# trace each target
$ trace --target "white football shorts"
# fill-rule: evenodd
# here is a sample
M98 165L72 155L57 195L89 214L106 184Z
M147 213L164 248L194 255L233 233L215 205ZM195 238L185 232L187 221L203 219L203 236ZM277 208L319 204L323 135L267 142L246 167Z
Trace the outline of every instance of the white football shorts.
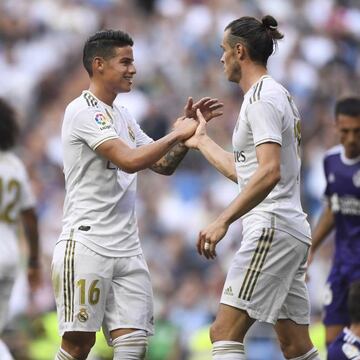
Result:
M73 240L67 240L58 242L54 251L52 265L52 280L56 302L60 336L69 331L97 332L102 326L110 343L109 334L112 330L123 328L131 328L145 330L149 335L153 335L153 295L148 267L142 254L130 257L108 257L97 254L82 244Z
M306 268L309 245L300 241L289 234L272 228L264 228L245 234L243 239L240 248L233 259L228 272L221 299L221 303L245 310L251 318L270 323L275 324L278 319L290 319L299 324L309 324L310 308L307 286L305 282Z

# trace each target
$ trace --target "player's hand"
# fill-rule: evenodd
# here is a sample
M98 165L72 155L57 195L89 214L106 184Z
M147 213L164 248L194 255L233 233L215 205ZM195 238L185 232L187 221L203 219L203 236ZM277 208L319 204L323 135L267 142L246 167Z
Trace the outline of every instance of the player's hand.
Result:
M180 136L180 141L186 140L194 134L196 129L198 125L199 124L197 120L193 118L183 117L179 117L176 121L173 126L174 131L178 132Z
M216 246L219 241L224 237L228 229L228 225L220 220L218 219L212 223L204 230L200 231L197 243L197 249L199 254L204 256L208 259L214 259L216 256Z
M184 112L186 117L191 117L195 118L197 109L199 109L203 115L206 122L207 122L214 118L222 115L224 111L218 110L223 107L223 103L221 103L215 98L205 97L201 99L194 104L192 97L189 97L186 104L184 108Z
M28 269L28 280L31 291L36 291L40 286L42 282L42 278L41 269L39 265L35 265L37 266L29 266Z
M183 144L189 148L197 149L199 148L199 144L202 139L207 136L206 129L206 122L200 110L198 109L196 113L198 121L199 122L196 130L194 134L188 139Z

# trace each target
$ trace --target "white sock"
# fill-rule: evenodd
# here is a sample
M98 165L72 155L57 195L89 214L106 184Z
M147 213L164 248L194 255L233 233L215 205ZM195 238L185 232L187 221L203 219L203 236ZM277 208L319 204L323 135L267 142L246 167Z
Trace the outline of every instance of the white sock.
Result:
M117 337L112 342L114 349L114 355L113 360L141 360L145 359L148 341L146 332L143 330L138 330L128 334Z
M9 350L6 344L0 339L0 355L1 360L14 360L14 359L11 355Z
M54 360L77 360L69 354L64 350L61 348L60 348Z
M212 359L215 360L245 360L244 346L242 343L233 341L218 341L213 343L212 355Z
M313 347L312 349L305 354L299 357L293 358L288 360L321 360L316 348Z

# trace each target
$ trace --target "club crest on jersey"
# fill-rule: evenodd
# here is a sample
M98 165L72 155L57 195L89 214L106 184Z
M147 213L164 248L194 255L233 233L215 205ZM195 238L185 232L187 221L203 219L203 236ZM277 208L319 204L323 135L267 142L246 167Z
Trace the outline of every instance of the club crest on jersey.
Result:
M358 170L353 176L353 183L355 187L360 187L360 170Z
M135 141L135 134L133 130L129 125L128 127L128 133L130 138L134 143Z
M78 314L77 315L78 320L81 322L86 322L88 320L89 316L85 308L81 308Z
M105 130L111 128L111 123L109 119L102 113L96 113L94 117L95 121L101 130Z

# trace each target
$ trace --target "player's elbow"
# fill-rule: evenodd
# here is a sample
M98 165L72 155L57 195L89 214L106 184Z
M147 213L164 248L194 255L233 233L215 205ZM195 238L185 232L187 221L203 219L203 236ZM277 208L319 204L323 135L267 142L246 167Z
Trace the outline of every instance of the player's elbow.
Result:
M133 162L125 162L127 163L123 163L120 167L121 170L127 173L132 174L133 174L141 170L143 170L144 167L142 167L138 164Z
M126 160L121 162L121 164L118 164L118 167L123 171L130 174L133 174L143 169L141 166L141 164L135 159L130 157Z
M267 167L266 170L264 178L265 178L267 183L270 188L274 188L277 185L281 178L281 174L280 165L274 164Z

